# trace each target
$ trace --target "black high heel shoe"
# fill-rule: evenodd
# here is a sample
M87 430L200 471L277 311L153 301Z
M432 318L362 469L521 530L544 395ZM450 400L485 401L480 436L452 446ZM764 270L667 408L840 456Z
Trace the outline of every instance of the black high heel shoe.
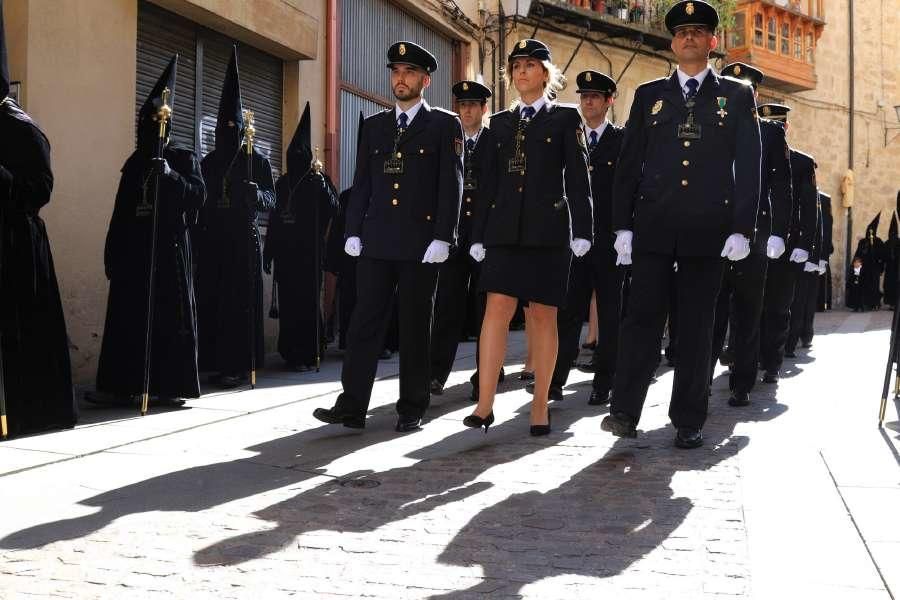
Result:
M551 431L551 416L548 411L548 423L545 425L530 425L530 436L536 437L548 435Z
M487 417L481 417L475 414L472 414L464 418L463 424L468 427L473 428L484 428L484 433L486 434L490 425L492 425L495 419L492 410Z

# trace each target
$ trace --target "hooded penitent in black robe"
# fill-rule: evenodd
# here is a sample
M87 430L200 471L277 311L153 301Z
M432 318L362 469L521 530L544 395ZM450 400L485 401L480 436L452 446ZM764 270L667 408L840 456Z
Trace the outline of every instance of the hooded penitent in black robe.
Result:
M323 329L320 301L326 238L331 221L337 211L337 195L328 179L311 166L313 158L310 141L311 128L308 102L287 152L287 172L280 177L276 185L277 204L270 214L268 232L264 253L264 270L270 273L274 262L274 281L277 286L280 325L279 329L278 350L289 368L301 370L318 367L322 345Z
M257 213L268 211L275 205L274 181L269 161L254 149L250 156L242 143L244 128L236 52L234 50L226 75L217 119L215 149L205 156L201 165L207 192L207 200L199 215L194 242L197 248L197 287L199 330L199 366L201 371L212 371L224 375L223 384L229 387L238 383L249 372L254 348L256 369L264 365L263 303L261 246L257 220Z
M0 0L0 333L2 339L3 380L5 388L9 431L14 435L52 428L73 426L78 418L72 390L71 370L66 327L46 229L38 211L50 201L53 179L50 164L50 146L47 139L30 117L8 98L9 82L3 33L2 4Z
M105 266L110 288L104 333L97 378L97 391L108 394L122 404L143 391L152 226L156 179L152 169L159 145L159 125L153 118L161 104L164 87L173 92L168 104L174 108L176 61L174 57L139 112L137 128L137 147L124 164L105 246ZM166 144L163 155L171 171L159 177L158 201L159 205L151 350L150 393L165 398L197 398L200 394L197 365L197 323L192 271L191 239L188 229L205 199L205 190L198 161L192 151Z
M873 310L879 308L881 304L881 276L884 270L885 246L883 241L877 237L877 231L880 214L873 219L867 228L865 237L859 241L854 257L862 260L862 267L859 277L859 290L862 310Z

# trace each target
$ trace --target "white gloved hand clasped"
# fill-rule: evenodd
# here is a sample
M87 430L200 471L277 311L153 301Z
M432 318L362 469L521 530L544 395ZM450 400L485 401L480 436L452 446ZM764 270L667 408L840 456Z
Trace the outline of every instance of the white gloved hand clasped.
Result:
M356 257L360 256L362 246L360 238L355 236L347 238L344 248L345 253L352 257Z
M809 251L799 248L795 248L792 252L790 256L790 261L796 263L804 263L808 261L809 257Z
M476 243L472 244L469 250L469 255L477 262L482 262L486 256L486 252L482 243Z
M582 257L590 250L591 246L591 242L585 239L581 238L574 238L570 243L570 247L573 253L577 257Z
M784 239L778 236L770 235L767 241L767 257L771 259L777 259L781 257L785 251L786 247Z
M614 248L617 253L616 265L632 265L632 248L633 232L629 230L620 230L616 232L616 239L614 243Z
M747 257L750 253L750 243L747 237L739 233L734 233L727 238L720 256L725 257L732 261L738 261Z
M422 262L425 263L441 263L447 260L449 256L449 243L444 241L435 239L429 245L424 255Z

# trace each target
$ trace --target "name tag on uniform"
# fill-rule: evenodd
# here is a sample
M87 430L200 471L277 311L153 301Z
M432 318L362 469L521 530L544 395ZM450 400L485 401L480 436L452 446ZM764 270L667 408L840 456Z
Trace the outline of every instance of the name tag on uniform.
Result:
M677 125L677 137L680 139L701 139L701 126L695 123L690 119L689 122Z
M517 172L525 171L526 167L526 155L522 155L509 159L508 164L508 172L512 173Z
M403 160L395 157L391 157L384 161L384 174L403 174Z

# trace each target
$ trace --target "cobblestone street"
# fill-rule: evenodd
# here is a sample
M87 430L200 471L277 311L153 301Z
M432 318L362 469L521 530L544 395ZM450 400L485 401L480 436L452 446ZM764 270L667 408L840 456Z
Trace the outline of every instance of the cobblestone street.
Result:
M589 375L573 370L564 401L552 406L553 433L544 439L528 437L528 396L517 377L507 377L496 403L497 423L486 433L463 428L461 421L471 410L468 379L473 367L474 344L463 344L445 394L434 397L424 430L403 436L394 432L398 360L382 361L365 432L320 424L310 416L314 407L331 406L340 388L340 360L332 355L319 373L266 372L255 391L209 394L181 409L153 411L143 419L130 412L84 408L82 424L74 430L12 440L0 445L0 598L228 598L541 599L894 599L900 592L900 431L897 405L890 403L884 431L876 427L891 313L819 313L814 347L786 361L786 372L779 385L758 385L749 408L728 408L727 378L718 366L702 449L686 452L672 447L673 432L666 415L673 371L663 366L651 388L637 440L621 440L599 430L607 408L588 407ZM524 334L512 333L507 373L518 373L524 352Z

